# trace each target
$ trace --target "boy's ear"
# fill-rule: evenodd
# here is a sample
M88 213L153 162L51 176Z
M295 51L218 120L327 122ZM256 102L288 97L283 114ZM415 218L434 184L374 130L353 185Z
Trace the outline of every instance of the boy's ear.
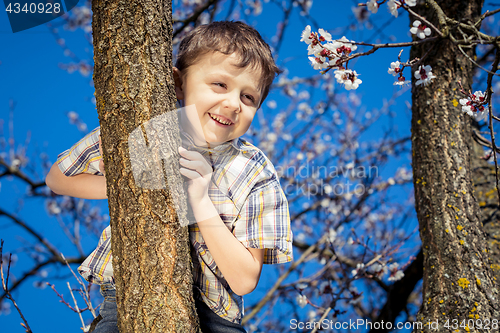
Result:
M173 68L173 75L174 79L176 96L178 100L183 100L184 98L184 93L182 89L183 81L182 73L181 72L178 68L174 67Z

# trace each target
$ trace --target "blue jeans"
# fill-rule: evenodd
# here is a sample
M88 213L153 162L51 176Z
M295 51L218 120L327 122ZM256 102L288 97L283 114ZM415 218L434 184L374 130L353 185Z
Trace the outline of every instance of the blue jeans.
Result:
M195 304L200 324L201 331L204 333L247 333L242 325L233 323L220 317L209 308L203 301L199 300L195 296ZM93 333L119 333L117 322L116 290L109 284L103 284L101 287L101 293L105 299L100 310L100 315L102 318L95 327Z
M100 315L102 318L97 324L93 333L120 333L117 324L117 314L116 295L116 291L114 287L110 284L102 284L101 287L101 293L104 298L104 301L100 309Z

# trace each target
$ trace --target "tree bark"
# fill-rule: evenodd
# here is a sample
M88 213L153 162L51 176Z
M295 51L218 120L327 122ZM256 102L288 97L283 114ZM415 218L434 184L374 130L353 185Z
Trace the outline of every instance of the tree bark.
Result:
M471 157L472 144L471 119L461 111L459 101L461 97L459 80L467 90L471 88L473 65L449 39L442 39L430 44L423 44L412 48L411 58L422 57L429 52L422 65L431 65L436 78L426 86L414 86L412 93L413 102L412 127L413 162L415 197L415 205L420 228L424 258L423 304L416 320L424 324L423 329L413 330L420 332L448 332L458 329L464 332L464 327L453 327L455 319L458 324L469 319L492 320L499 318L498 300L499 296L488 256L488 247L482 225L481 210L473 192ZM483 1L444 0L436 2L447 16L459 20L474 20L479 17ZM415 11L430 20L434 25L439 26L437 14L429 4L415 7ZM476 326L469 325L470 332L483 331ZM466 50L470 57L474 57L474 50ZM429 323L436 323L440 324L437 330ZM450 326L444 327L447 320Z
M192 295L192 279L188 232L187 227L182 227L176 211L171 189L150 190L139 187L133 177L128 144L129 135L153 117L174 109L176 100L172 74L172 32L171 1L129 0L111 1L97 0L92 2L93 18L92 24L94 49L96 102L100 121L104 160L106 168L107 189L112 233L112 245L114 276L117 290L118 324L121 332L198 332L198 323Z

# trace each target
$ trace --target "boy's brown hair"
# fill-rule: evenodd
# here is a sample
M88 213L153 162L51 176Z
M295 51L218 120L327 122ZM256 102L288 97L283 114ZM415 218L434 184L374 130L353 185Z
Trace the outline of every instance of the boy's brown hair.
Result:
M240 56L240 62L237 66L242 68L249 65L262 71L262 76L259 83L262 93L260 103L262 103L268 95L270 87L274 79L281 71L276 65L272 56L269 45L264 41L259 33L253 28L242 22L225 21L221 21L195 27L180 43L175 67L176 67L182 72L195 63L202 56L210 52L219 52L228 55L235 53Z

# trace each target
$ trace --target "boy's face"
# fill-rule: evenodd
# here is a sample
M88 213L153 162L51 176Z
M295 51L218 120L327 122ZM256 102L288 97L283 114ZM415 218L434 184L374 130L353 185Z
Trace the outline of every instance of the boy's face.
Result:
M259 83L261 72L249 66L242 68L235 66L238 62L238 56L234 54L228 56L217 52L213 52L204 55L194 64L189 67L182 73L174 67L174 74L177 98L184 101L184 105L188 108L194 108L198 116L205 141L211 144L216 145L240 137L247 131L260 104L261 92L259 88Z

